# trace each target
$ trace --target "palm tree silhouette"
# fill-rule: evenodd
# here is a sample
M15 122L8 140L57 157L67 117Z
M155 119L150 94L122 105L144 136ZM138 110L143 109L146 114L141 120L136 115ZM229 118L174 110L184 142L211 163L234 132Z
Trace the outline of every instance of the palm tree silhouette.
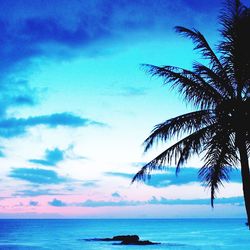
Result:
M192 71L178 67L164 66L144 65L149 73L164 78L164 83L176 88L186 101L193 104L197 111L175 117L155 126L150 135L145 141L145 152L149 150L153 145L159 141L165 142L174 137L182 138L144 166L134 177L132 181L144 181L150 177L151 171L167 169L165 164L176 163L176 175L180 171L180 167L194 154L203 154L204 165L200 169L198 174L200 179L211 191L211 206L213 207L217 190L224 181L229 181L231 171L239 165L241 169L244 199L247 215L247 220L250 230L250 183L249 160L250 146L249 134L250 120L249 116L250 110L250 10L243 5L240 0L227 0L219 18L222 29L220 31L222 39L217 46L219 56L213 51L203 35L195 29L189 29L177 26L175 31L191 39L195 45L194 49L199 51L209 64L194 63Z

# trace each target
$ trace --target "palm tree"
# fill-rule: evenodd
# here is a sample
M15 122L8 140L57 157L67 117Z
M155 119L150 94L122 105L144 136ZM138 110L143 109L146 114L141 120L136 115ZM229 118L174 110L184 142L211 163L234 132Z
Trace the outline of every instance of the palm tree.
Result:
M196 111L175 117L155 126L150 135L145 141L145 152L159 141L165 142L174 137L178 139L176 143L165 150L141 169L134 177L132 181L145 181L150 175L152 170L165 170L167 164L175 163L177 175L181 167L194 154L203 154L204 165L200 169L198 173L200 179L211 191L211 204L213 208L217 190L224 181L229 181L231 171L240 164L244 198L247 215L247 220L250 230L250 175L249 166L250 142L250 119L249 115L250 111L250 9L246 8L239 0L227 0L219 18L222 27L220 32L222 39L218 45L218 56L211 48L204 36L195 29L189 29L179 26L175 28L177 32L192 39L195 45L194 49L199 51L203 57L207 60L208 64L194 63L192 70L171 66L164 66L144 65L149 73L164 78L164 83L176 88L186 101L194 105Z

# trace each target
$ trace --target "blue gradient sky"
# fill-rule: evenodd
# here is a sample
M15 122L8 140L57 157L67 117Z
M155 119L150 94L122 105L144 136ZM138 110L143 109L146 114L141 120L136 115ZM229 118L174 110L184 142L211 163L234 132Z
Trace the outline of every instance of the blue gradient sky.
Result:
M224 186L218 196L215 209L210 208L209 191L200 185L197 176L197 169L203 163L196 157L190 161L177 179L172 165L166 173L156 173L149 183L130 185L131 177L148 161L168 145L160 146L144 156L142 143L149 134L154 125L172 117L194 109L184 103L175 92L162 85L162 79L153 78L146 74L140 65L144 63L159 65L171 65L190 68L193 61L201 59L192 49L192 43L174 32L173 27L179 25L200 30L208 39L213 46L219 40L217 16L222 5L218 0L205 1L185 0L137 0L131 1L119 0L115 1L107 0L52 0L0 0L2 8L0 15L0 32L1 38L0 59L0 135L1 139L0 158L0 217L5 218L69 217L106 218L193 217L245 217L239 172L232 173L232 182Z

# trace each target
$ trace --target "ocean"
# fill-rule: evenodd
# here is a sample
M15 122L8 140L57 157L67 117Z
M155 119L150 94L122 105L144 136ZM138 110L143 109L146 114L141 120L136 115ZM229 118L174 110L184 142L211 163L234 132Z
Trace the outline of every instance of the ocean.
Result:
M250 232L245 225L245 220L241 219L33 219L29 220L19 219L2 219L0 222L0 249L9 250L30 250L28 249L41 250L51 249L68 250L124 250L151 250L155 249L164 250L236 250L250 250ZM127 235L130 234L138 234L142 240L148 240L161 243L160 245L142 246L131 246L113 245L112 242L88 241L84 239L112 237L116 235Z

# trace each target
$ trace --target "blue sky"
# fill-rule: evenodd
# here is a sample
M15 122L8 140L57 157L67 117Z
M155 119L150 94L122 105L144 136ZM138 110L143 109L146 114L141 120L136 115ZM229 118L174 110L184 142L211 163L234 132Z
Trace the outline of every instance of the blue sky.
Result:
M171 1L161 0L140 0L130 1L92 0L80 1L54 0L49 2L44 0L1 0L0 27L1 41L0 60L0 135L1 139L0 156L1 167L0 174L0 217L42 217L66 217L99 218L120 217L124 218L147 217L189 217L244 217L245 213L242 201L240 173L235 170L232 174L232 183L226 183L218 195L215 209L210 209L209 191L199 184L197 177L197 170L202 164L198 157L194 157L176 179L173 165L164 173L156 173L148 183L130 185L131 177L148 161L168 145L161 145L144 156L142 143L149 134L154 125L174 116L194 109L183 103L177 93L164 86L162 80L150 77L140 65L144 63L159 65L171 65L190 68L194 60L200 59L196 52L192 51L192 43L174 32L173 27L179 25L200 30L214 46L219 39L217 17L222 4L217 0L206 1L184 0Z

